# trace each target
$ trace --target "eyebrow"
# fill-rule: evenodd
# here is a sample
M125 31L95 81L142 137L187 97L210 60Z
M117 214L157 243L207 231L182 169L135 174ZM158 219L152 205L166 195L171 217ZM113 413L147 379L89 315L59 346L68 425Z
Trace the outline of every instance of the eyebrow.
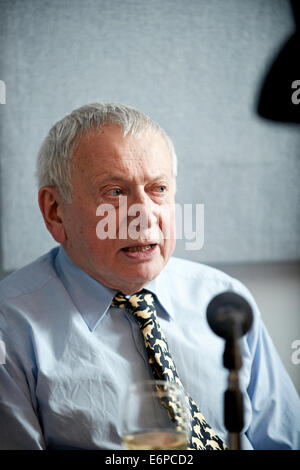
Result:
M90 177L92 184L95 184L99 179L102 185L108 182L115 182L113 181L119 182L128 183L128 178L124 178L123 174L121 173L115 173L106 175L102 179L100 174ZM160 174L151 178L152 181L163 180L167 180L170 178L165 174Z

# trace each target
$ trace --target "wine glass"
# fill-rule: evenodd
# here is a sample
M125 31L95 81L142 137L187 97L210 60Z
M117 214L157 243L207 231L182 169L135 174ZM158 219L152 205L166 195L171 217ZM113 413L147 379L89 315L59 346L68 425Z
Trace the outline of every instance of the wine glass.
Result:
M176 382L171 382L151 380L130 385L126 399L122 429L122 443L124 448L130 450L182 450L187 449L190 435L190 424L191 420L188 403L183 389Z

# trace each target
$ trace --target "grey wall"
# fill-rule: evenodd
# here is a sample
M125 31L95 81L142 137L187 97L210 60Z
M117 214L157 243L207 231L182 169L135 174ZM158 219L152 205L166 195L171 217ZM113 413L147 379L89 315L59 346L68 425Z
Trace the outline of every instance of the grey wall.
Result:
M0 60L0 78L5 81L7 89L6 104L0 107L1 130L2 198L3 213L2 236L4 269L10 270L25 264L50 247L52 241L44 229L37 206L35 182L33 178L36 154L43 138L52 124L76 107L85 103L102 100L120 101L134 105L148 113L162 124L173 138L179 155L178 201L182 203L205 203L205 242L202 251L187 252L183 241L178 243L177 255L207 262L244 262L292 260L300 257L298 205L300 197L299 131L296 127L266 122L255 116L254 108L257 91L266 67L278 49L294 30L293 19L289 2L284 0L142 0L13 0L0 0L1 11L0 28L1 55Z
M294 262L300 259L300 222L299 213L300 191L299 130L297 126L271 123L258 118L255 112L257 93L264 73L277 51L293 32L294 24L289 2L282 0L0 0L0 79L6 82L6 104L0 104L1 211L1 275L29 262L54 245L44 226L37 207L36 185L33 176L37 151L51 125L76 107L94 101L120 101L140 108L160 123L174 140L179 159L178 198L179 203L205 204L205 235L203 249L196 251L185 251L185 240L178 241L176 254L180 256L233 269L244 269L242 278L258 297L270 331L296 383L299 369L290 366L290 343L292 333L300 338L299 315L300 301L293 288L300 278L293 270ZM269 321L274 312L274 291L287 301L292 294L294 302L285 304L288 326L282 324L282 308L277 308L276 320ZM272 266L271 271L265 272L262 266ZM292 274L281 266L291 266ZM280 277L270 275L275 270Z

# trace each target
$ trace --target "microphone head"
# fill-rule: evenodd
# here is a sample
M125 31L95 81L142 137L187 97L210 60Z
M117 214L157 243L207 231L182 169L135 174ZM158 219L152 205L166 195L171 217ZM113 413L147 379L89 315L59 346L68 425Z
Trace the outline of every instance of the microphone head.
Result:
M217 335L229 340L238 339L248 332L252 325L253 319L252 309L247 301L241 296L231 291L227 291L216 296L209 302L207 309L207 319L211 328Z

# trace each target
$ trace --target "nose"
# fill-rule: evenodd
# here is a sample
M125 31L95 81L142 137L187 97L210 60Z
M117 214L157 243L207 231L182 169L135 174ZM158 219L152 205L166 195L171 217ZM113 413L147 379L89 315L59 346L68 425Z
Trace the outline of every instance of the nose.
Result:
M159 211L157 205L146 192L143 187L139 187L131 196L128 201L128 221L131 226L135 226L136 232L140 233L140 238L154 237L154 232L151 237L150 234L156 228L158 228L159 222ZM155 237L158 235L155 233Z

